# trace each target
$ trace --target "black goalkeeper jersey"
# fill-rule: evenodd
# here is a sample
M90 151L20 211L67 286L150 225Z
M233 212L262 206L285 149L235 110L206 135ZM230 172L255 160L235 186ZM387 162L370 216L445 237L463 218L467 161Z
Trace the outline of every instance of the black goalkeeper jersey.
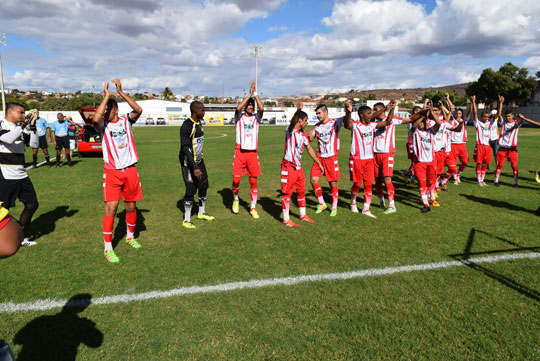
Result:
M198 166L203 159L204 131L200 122L196 122L191 118L184 121L180 129L180 143L179 161L183 167L189 167L194 169L198 168Z

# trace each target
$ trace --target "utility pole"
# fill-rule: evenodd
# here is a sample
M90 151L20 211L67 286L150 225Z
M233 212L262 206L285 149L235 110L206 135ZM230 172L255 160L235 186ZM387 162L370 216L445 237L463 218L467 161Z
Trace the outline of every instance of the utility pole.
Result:
M2 67L1 54L0 57L0 78L1 88L2 106L2 110L5 114L5 112L6 105L5 100L4 84L3 77L3 71ZM0 45L2 45L6 46L7 42L6 40L0 40ZM5 33L0 33L0 38L6 39L5 38Z
M256 93L258 90L258 56L262 54L261 49L262 49L262 45L256 44L251 46L254 50L255 62L255 87ZM255 101L255 111L257 111L257 104Z

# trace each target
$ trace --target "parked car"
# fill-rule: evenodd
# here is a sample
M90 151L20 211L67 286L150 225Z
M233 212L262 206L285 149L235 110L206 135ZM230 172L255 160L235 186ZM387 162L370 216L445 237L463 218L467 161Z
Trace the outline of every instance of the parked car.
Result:
M166 125L166 122L164 118L162 117L158 117L157 120L156 124L159 125Z
M91 108L82 108L78 110L79 113L85 124L79 134L78 139L78 150L79 156L82 156L90 154L102 154L102 141L101 136L97 130L93 127L92 121L95 114L97 108L93 107Z
M154 125L155 123L153 118L151 117L147 117L149 118L146 118L145 124L148 125Z

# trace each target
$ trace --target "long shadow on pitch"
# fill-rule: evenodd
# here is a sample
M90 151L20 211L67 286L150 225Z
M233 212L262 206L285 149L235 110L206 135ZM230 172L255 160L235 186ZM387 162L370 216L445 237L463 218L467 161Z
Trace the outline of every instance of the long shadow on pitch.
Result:
M231 210L232 208L233 198L233 194L231 189L229 188L222 188L224 189L218 191L218 193L222 196L222 200L223 204L227 209ZM246 209L248 212L250 209L251 204L241 198L239 198L239 202L240 208ZM183 211L183 202L181 210Z
M58 314L41 316L34 319L27 324L15 335L14 343L23 346L17 357L17 361L31 361L36 360L53 361L73 361L77 359L78 347L82 344L92 348L98 348L102 345L104 336L102 332L96 327L96 323L84 317L79 316L78 313L82 312L92 303L90 294L78 294L70 299Z
M464 197L472 201L496 207L502 208L506 210L520 211L523 212L535 214L536 210L534 209L529 209L509 203L505 201L496 200L494 199L481 197L460 193L460 196Z
M117 212L116 218L118 218L118 224L115 226L112 241L112 245L114 249L118 244L126 235L126 220L125 222L126 213L125 209L118 213ZM139 238L140 231L145 231L146 227L144 222L145 220L143 213L147 213L151 211L137 208L137 219L134 236L135 238Z
M28 234L30 239L33 240L51 233L54 232L56 226L56 222L60 219L73 216L80 211L73 209L69 210L69 206L58 206L53 210L42 214L31 222L29 228L29 232Z
M489 269L481 264L470 259L473 256L478 256L511 252L522 251L536 251L540 250L540 247L523 247L516 243L503 238L488 233L483 231L472 228L470 232L468 240L463 253L448 255L466 266L487 276L497 281L503 285L514 290L523 295L535 301L540 303L540 292L530 288L516 281L505 275ZM513 247L510 248L479 252L471 252L475 238L476 233L483 233Z

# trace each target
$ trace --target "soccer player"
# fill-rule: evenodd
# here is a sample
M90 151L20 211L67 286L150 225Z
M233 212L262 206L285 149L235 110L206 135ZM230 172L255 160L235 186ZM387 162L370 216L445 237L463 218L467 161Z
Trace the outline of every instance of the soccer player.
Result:
M57 154L56 159L56 168L60 168L60 162L62 149L64 149L68 164L68 168L72 167L71 157L69 154L69 145L68 128L68 124L75 126L76 124L72 121L71 117L66 117L61 113L57 113L57 121L54 122L51 127L53 141L56 149Z
M69 150L69 154L72 159L73 155L73 151L76 149L77 141L77 129L78 127L81 131L83 128L82 126L78 124L73 122L71 117L67 117L67 121L71 121L68 125Z
M447 109L441 101L438 102L439 107L438 107L443 114L441 121L441 125L438 131L435 135L436 174L435 187L436 191L440 191L439 186L439 182L441 177L444 172L444 167L447 166L449 170L448 170L447 174L451 174L456 171L457 161L452 157L451 132L461 132L463 125L463 119L456 120L458 124L450 123L450 117L452 116L453 108ZM447 191L446 182L449 178L444 177L442 186L445 191ZM433 205L438 207L438 202L434 201ZM437 107L433 110L436 111Z
M11 218L7 209L3 207L2 202L0 202L0 259L9 257L15 254L18 250L23 240L23 232L20 226L15 220Z
M389 125L376 129L374 136L373 150L374 154L374 176L376 180L376 192L380 200L381 208L385 209L385 214L395 213L396 209L394 201L395 190L392 181L394 163L395 145L395 125L407 124L411 122L410 118L403 118L391 116ZM380 102L375 104L373 110L380 114L373 119L377 122L384 122L389 116L384 115L385 105ZM389 202L389 206L386 208L383 190L383 179L386 186ZM389 111L394 115L394 107Z
M455 109L454 105L451 101L448 92L445 96L448 108L453 112L455 111L455 116L452 122L452 126L457 126L460 120L464 121L461 131L455 131L450 134L451 142L451 152L449 162L453 167L448 170L442 182L445 185L448 180L453 176L454 178L454 184L457 185L461 182L460 176L467 166L469 161L469 155L466 147L467 137L467 124L471 115L472 107L469 107L466 117L462 108ZM460 161L459 170L457 167L458 159Z
M413 141L411 129L413 124L408 122L408 136L406 145L407 153L408 158L411 162L409 169L402 174L406 181L410 181L408 182L413 184L415 175L414 174L414 165L415 163L413 145ZM411 116L419 112L422 108L419 106L414 106L412 109Z
M179 160L181 165L183 178L186 188L184 199L184 207L185 211L183 227L190 229L197 228L191 221L191 211L194 201L194 195L198 190L198 219L209 221L214 220L214 217L209 215L205 212L207 190L209 186L207 173L203 157L204 133L201 122L204 118L205 113L204 104L198 101L195 101L190 104L191 117L183 122L180 131L180 145Z
M320 177L325 176L331 188L332 208L330 216L334 218L337 214L337 206L339 193L337 185L340 175L338 157L340 145L339 132L344 123L344 118L329 119L327 105L321 104L316 107L315 112L319 121L309 133L310 143L316 137L318 142L317 156L324 168L324 173L319 169L318 164L314 162L310 172L311 183L319 203L317 204L316 214L323 212L327 207L322 194L322 189L319 183ZM350 117L350 113L346 111L346 116Z
M23 203L24 207L18 222L22 228L25 233L30 222L32 217L39 205L36 193L32 183L24 166L25 141L29 140L30 136L26 128L28 124L29 118L25 118L25 110L23 106L17 103L7 103L6 109L5 119L0 121L0 201L3 202L3 206L8 209L15 206L15 200L18 199ZM23 239L22 246L31 246L37 243L34 241L29 241L27 237Z
M441 124L439 109L427 103L418 114L419 118L414 122L412 127L413 137L413 144L414 154L417 161L415 164L415 173L418 180L420 193L424 207L422 209L423 213L431 211L429 204L428 197L428 193L431 193L431 199L434 200L433 190L436 174L434 162L435 160L434 148L435 144L434 136L438 131ZM434 122L434 126L428 127L428 119Z
M517 146L518 140L518 134L519 128L526 122L540 127L540 123L534 121L524 117L522 114L517 114L518 120L514 120L514 115L511 109L505 111L505 118L502 123L501 131L498 144L500 145L496 156L497 166L495 173L495 180L494 185L499 186L499 178L501 171L506 159L510 162L513 170L514 178L514 188L518 188L518 150ZM501 119L502 105L504 101L504 96L499 96L499 117Z
M126 243L133 248L141 248L140 243L135 239L134 235L137 218L136 207L136 202L143 198L141 185L138 172L135 166L139 160L134 141L132 126L142 114L142 108L122 90L121 82L117 77L111 80L115 84L117 94L128 103L132 109L130 113L120 116L116 100L112 99L108 87L108 81L104 85L104 97L92 120L93 125L101 134L104 166L103 185L103 190L105 205L105 213L102 224L104 239L104 255L107 261L114 263L120 262L112 247L112 234L114 226L114 220L120 200L123 199L126 212Z
M378 109L372 116L371 109L367 106L362 106L358 109L359 121L350 122L352 106L348 101L345 105L346 115L343 119L344 125L346 129L350 129L352 134L350 157L349 164L350 178L353 183L351 190L351 212L358 213L356 202L357 195L363 181L364 185L364 204L362 214L373 218L377 217L370 212L370 205L372 197L372 186L374 178L374 168L376 165L374 161L374 145L375 131L388 126L392 124L395 106L395 102L391 102L385 107L378 107ZM383 120L373 121L384 114L385 110L389 110L389 115Z
M259 217L256 207L258 195L257 181L257 177L261 175L261 171L258 154L258 139L259 127L264 111L264 106L255 89L255 82L251 80L250 92L246 98L237 106L235 113L236 137L236 143L233 164L233 180L232 184L233 200L232 210L236 215L239 211L239 188L241 177L247 173L251 188L250 193L251 199L250 215L257 220ZM257 111L254 115L255 107L255 100L257 104Z
M36 121L35 130L31 128L30 141L30 145L32 149L33 167L37 168L38 151L40 147L44 154L46 162L48 168L50 168L50 156L48 150L48 142L51 142L51 131L46 120L39 116L39 111L37 111L38 118Z
M490 145L492 149L493 157L496 157L499 147L499 140L498 125L502 120L502 110L500 109L497 110L493 109L490 113L490 121L492 124L490 136ZM502 107L499 103L498 108ZM489 165L488 168L489 170Z
M472 95L470 99L473 116L473 120L476 131L476 143L474 151L473 160L477 163L476 170L478 185L482 187L487 185L484 181L488 165L492 162L492 149L490 145L490 137L493 124L490 120L490 115L488 111L481 112L480 122L477 115L476 97Z
M281 181L282 197L283 225L290 227L300 226L290 219L289 213L291 196L296 188L297 194L297 200L300 213L300 220L310 223L315 223L306 215L305 180L304 172L301 166L301 157L305 147L311 157L320 168L321 173L324 173L324 169L315 152L310 145L308 134L304 130L307 125L308 117L306 113L301 110L303 103L297 104L297 110L292 118L288 128L285 131L285 153L281 165Z

